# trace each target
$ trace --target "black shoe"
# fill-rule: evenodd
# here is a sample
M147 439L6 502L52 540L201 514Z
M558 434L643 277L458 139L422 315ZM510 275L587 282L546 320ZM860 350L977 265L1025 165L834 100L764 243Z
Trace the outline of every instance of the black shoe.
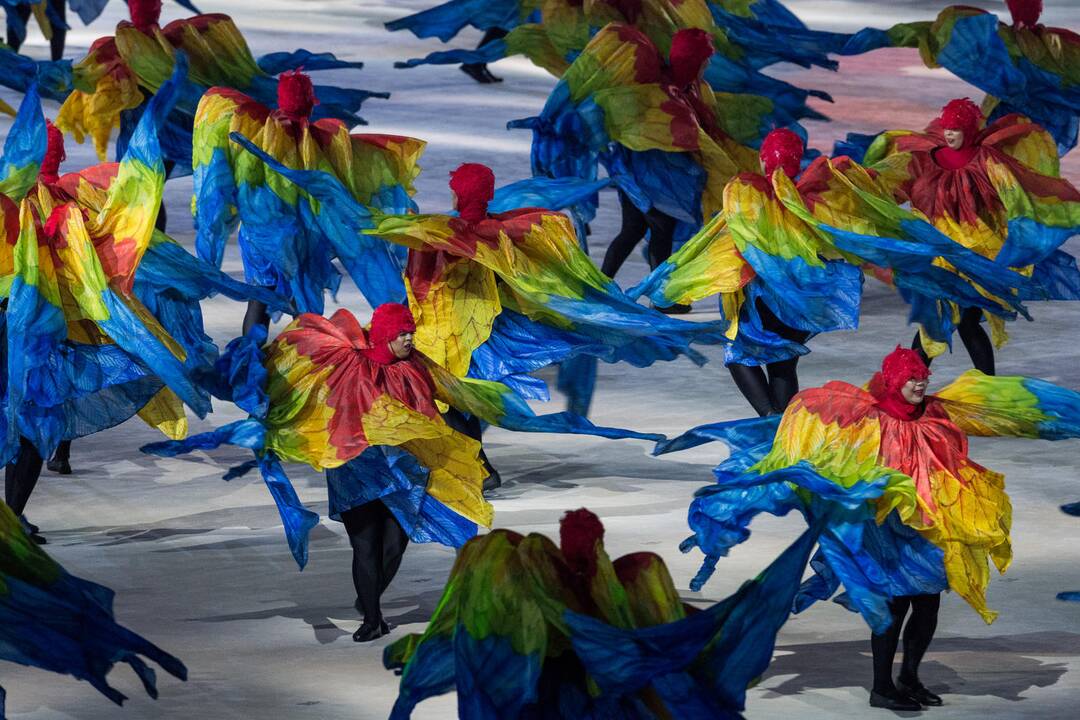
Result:
M490 474L484 479L482 487L482 492L488 492L499 488L502 486L501 477L499 473L493 469L491 469Z
M900 693L909 697L918 702L923 706L936 707L943 705L942 698L936 694L928 690L922 683L917 680L911 683L907 683L899 679L897 683L897 688Z
M481 64L463 64L459 67L463 72L480 84L490 84L495 81L485 65Z
M499 83L503 82L503 79L492 74L486 65L483 66L483 73L488 83Z
M47 463L47 468L49 471L63 475L68 475L72 474L72 469L68 460L66 459L54 459L49 460Z
M654 309L666 315L676 315L687 314L691 312L692 306L688 304L673 304L673 305L662 307L654 305Z
M871 691L869 701L871 707L886 709L894 711L920 711L923 709L922 705L913 699L897 691L889 694L879 693L875 691Z
M385 620L380 623L380 627L382 631L383 635L390 634L388 633L397 626L387 623Z
M374 640L387 634L389 630L384 621L376 623L369 623L365 621L352 636L355 642L368 642Z
M46 538L40 534L39 527L31 523L21 514L18 519L26 535L35 543L39 545L47 544Z

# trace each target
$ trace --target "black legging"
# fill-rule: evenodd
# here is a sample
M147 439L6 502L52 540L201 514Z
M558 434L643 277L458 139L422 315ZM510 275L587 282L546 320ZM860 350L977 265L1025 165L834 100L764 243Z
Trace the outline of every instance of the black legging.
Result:
M761 366L729 364L728 368L738 388L759 415L781 414L799 390L797 371L799 356ZM809 338L809 333L791 328L778 319L763 301L758 299L755 304L764 328L787 340L803 343Z
M5 467L5 502L16 515L22 515L40 476L43 464L43 460L36 448L26 437L20 437L20 444L18 457Z
M899 680L908 687L917 687L921 685L918 674L919 667L936 631L940 600L940 594L895 597L890 601L889 608L893 621L884 634L871 634L871 646L873 657L874 683L873 691L881 694L890 695L896 691L892 675L893 664L900 636L903 628L904 654ZM905 626L903 622L910 608L911 613Z
M52 37L50 41L51 60L57 61L62 59L65 47L66 31L66 26L52 23ZM13 12L20 18L24 25L29 20L32 10L30 4L21 4L13 8L4 8L9 12ZM60 19L66 24L66 0L48 0L49 5ZM6 36L8 45L17 52L20 48L22 43L9 26Z
M271 318L267 306L262 302L255 300L249 300L242 327L242 334L246 336L254 325L260 325L268 329Z
M979 308L965 308L961 314L961 319L957 327L962 342L968 353L975 368L988 375L995 375L995 359L993 345L989 336L980 323L984 312ZM923 350L919 333L916 334L912 342L912 348L920 352L928 366L932 360Z
M379 499L360 506L352 508L341 514L353 552L352 576L359 606L364 615L364 624L374 624L382 622L380 599L399 569L409 538L387 507Z
M654 268L671 256L676 225L676 220L654 208L644 214L621 189L618 193L621 208L622 224L619 232L611 242L606 252L601 269L608 277L613 278L634 249L649 231L649 249L648 258L650 267Z

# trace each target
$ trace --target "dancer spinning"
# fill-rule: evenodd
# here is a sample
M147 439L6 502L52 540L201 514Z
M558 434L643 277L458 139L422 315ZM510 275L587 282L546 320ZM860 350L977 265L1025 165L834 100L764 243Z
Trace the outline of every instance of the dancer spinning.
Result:
M1008 115L983 127L983 114L977 106L967 98L950 101L924 132L892 131L881 134L867 152L864 161L894 192L897 198L925 214L943 234L1002 266L1015 268L1032 278L1025 299L1080 300L1080 277L1073 257L1058 249L1068 238L1080 232L1080 192L1059 174L1059 162L1048 132L1018 115ZM930 359L944 352L955 327L976 368L990 375L995 372L994 347L1006 343L1005 318L1000 314L986 315L994 341L980 326L984 313L978 308L959 305L940 313L943 325L929 329L925 323L912 344Z
M117 155L121 154L148 97L155 93L172 72L178 52L188 56L190 74L162 139L166 159L177 166L176 172L189 172L192 165L192 123L200 97L212 86L230 87L245 93L268 105L275 102L276 86L273 74L303 66L308 70L358 68L362 64L339 61L330 53L314 54L302 49L291 53L273 53L256 60L230 17L216 13L175 20L163 28L159 26L161 0L130 0L131 23L123 21L116 26L115 35L100 38L92 44L87 56L74 65L74 90L64 102L57 119L57 125L81 143L87 134L92 138L99 158L104 159L112 130L120 127ZM368 96L389 97L360 90L321 86L317 89L322 99L321 114L359 125L364 121L355 114Z
M1004 0L1011 14L1012 24L999 22L997 15L974 7L961 5L946 7L934 21L900 24L886 32L867 30L852 39L850 45L853 52L888 45L900 47L918 47L924 63L929 67L944 67L958 77L988 94L983 106L992 123L1014 113L1022 114L1050 132L1061 156L1076 146L1080 121L1080 36L1068 29L1043 26L1039 22L1043 7L1043 0Z
M391 714L392 720L406 720L421 701L457 689L458 716L464 720L517 720L543 714L551 717L716 718L737 716L744 706L747 687L770 663L777 632L789 615L801 573L818 533L809 530L754 580L745 583L735 594L701 612L682 603L662 558L650 552L636 552L611 561L603 545L604 528L597 516L585 509L566 513L560 521L559 546L543 535L500 529L470 541L460 551L435 614L424 633L403 638L387 648L383 663L402 674L399 696Z
M799 356L810 351L803 345L815 333L857 328L862 290L862 267L887 274L922 314L938 308L936 298L966 298L991 312L1005 314L1012 310L1007 300L993 301L980 295L980 288L989 287L1008 299L1025 278L997 266L937 232L920 216L900 209L873 175L846 157L816 159L804 172L799 169L805 146L791 130L779 129L766 136L760 151L761 172L740 174L724 188L723 211L629 294L646 294L657 304L688 303L718 294L732 343L726 350L725 361L740 391L759 415L780 414L798 391L797 365ZM962 267L984 284L977 287L960 275L934 266L935 256L948 257L951 267Z
M220 267L229 235L239 225L239 243L246 281L292 299L298 312L323 313L325 291L336 292L341 279L331 260L340 257L372 305L405 299L400 279L400 261L386 248L372 246L362 262L353 262L356 247L340 248L318 227L317 212L304 195L230 140L229 133L238 131L277 160L296 170L324 170L333 174L360 204L388 213L415 211L413 181L419 173L418 161L425 143L412 138L387 135L350 134L344 123L335 119L311 120L318 101L308 75L289 71L278 78L276 110L230 88L212 88L201 98L195 120L194 201L197 252L202 259ZM244 335L255 324L267 325L270 319L264 304L252 302L244 322Z
M595 36L553 91L539 117L511 123L511 127L530 127L533 131L533 173L537 176L595 178L600 161L619 187L623 219L622 228L607 250L601 270L613 278L634 247L649 233L649 266L656 267L671 254L677 224L682 222L694 229L720 209L722 188L735 174L754 168L757 153L733 139L725 129L716 99L701 74L714 51L710 37L702 30L682 30L675 34L667 61L648 37L636 28L611 23ZM670 308L675 312L688 312L687 306Z
M7 227L14 234L3 245L9 256L0 260L5 276L7 352L7 458L18 452L16 463L7 467L6 494L13 510L21 515L40 473L42 461L66 442L116 425L136 414L171 437L182 437L187 427L182 401L201 415L209 410L209 397L194 378L211 369L218 351L203 331L199 301L219 292L243 301L255 296L280 308L281 302L269 293L244 286L192 257L167 237L154 231L155 216L163 192L164 173L154 128L168 113L176 81L164 85L168 93L141 122L123 161L60 176L59 167L64 157L62 134L44 122L36 94L31 90L5 147ZM54 460L66 464L66 451Z
M698 545L707 557L691 588L699 589L729 549L749 537L748 523L760 512L782 515L797 509L811 522L826 522L812 568L818 573L804 584L795 610L832 596L843 584L846 604L861 613L873 632L874 683L869 704L895 710L918 710L921 706L942 704L939 697L923 685L918 668L936 630L940 591L949 588L962 597L989 623L997 616L985 604L990 560L1003 573L1013 558L1010 541L1011 510L1002 475L980 466L968 456L968 436L1008 436L1055 440L1080 437L1080 394L1040 380L1021 377L992 377L972 369L932 396L926 392L930 372L917 352L898 348L886 358L866 390L837 380L798 394L779 421L758 419L697 428L658 451L690 447L710 439L731 439L733 456L715 469L717 484L702 491L691 505L689 521L695 534L682 545L684 550ZM897 684L890 674L901 631L904 635L904 661Z

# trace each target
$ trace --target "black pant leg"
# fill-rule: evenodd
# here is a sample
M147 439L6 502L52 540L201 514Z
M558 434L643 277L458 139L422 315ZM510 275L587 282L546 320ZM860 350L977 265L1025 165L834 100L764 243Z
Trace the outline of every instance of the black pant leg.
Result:
M384 593L396 575L400 566L410 538L384 503L378 502L384 514L382 545L383 554L380 587L380 596Z
M5 469L5 501L16 515L22 515L40 476L43 464L43 460L34 445L24 437L21 436L19 454L15 461L7 465Z
M382 580L384 520L383 511L385 507L380 501L374 501L348 510L341 514L353 552L352 565L352 576L358 603L363 614L365 623L378 623L382 618L379 600L381 592Z
M889 695L895 692L895 686L892 676L892 669L904 619L910 606L911 598L907 597L897 597L889 602L889 609L892 616L892 624L883 634L871 634L871 646L873 658L873 692Z
M54 62L63 59L65 45L67 28L65 27L66 19L66 0L49 0L49 4L62 24L53 23L52 29L53 33L50 43L51 58Z
M621 210L621 227L619 232L609 245L602 263L601 270L607 277L613 278L637 245L645 236L649 228L645 214L640 211L625 193L620 190L618 194Z
M958 328L958 332L975 368L988 375L995 375L995 366L994 347L988 334L982 326L981 322L983 311L978 308L967 308L963 310Z
M940 594L917 595L911 598L911 615L904 630L903 640L904 646L904 653L900 678L907 686L916 687L920 685L918 669L936 631L940 606Z

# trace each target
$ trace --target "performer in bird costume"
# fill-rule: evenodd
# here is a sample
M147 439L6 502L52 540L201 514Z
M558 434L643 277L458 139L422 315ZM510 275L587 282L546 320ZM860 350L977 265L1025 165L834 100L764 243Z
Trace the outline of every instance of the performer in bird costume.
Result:
M529 371L578 356L592 356L608 362L625 361L640 367L684 354L701 364L704 360L689 344L725 342L719 325L671 320L632 301L611 280L600 273L579 246L569 219L561 213L521 206L518 197L538 197L547 205L575 205L574 195L595 195L597 184L537 178L497 198L491 169L469 162L451 174L457 214L380 215L353 200L351 193L329 174L290 170L237 134L234 139L320 202L319 222L336 247L347 248L376 238L410 248L405 274L409 296L418 324L416 346L452 373L506 382L526 397L539 397L535 380L524 378ZM539 183L551 201L528 191Z
M118 624L113 613L113 593L110 589L73 576L35 545L24 533L15 515L4 503L0 503L0 660L69 675L85 681L119 706L127 697L107 683L107 676L116 663L126 663L136 673L148 695L157 698L156 675L143 658L151 660L175 677L186 681L187 671L183 663L137 634ZM0 718L4 713L4 690L0 687Z
M748 95L741 101L769 109L767 116L769 127L789 125L803 118L826 119L806 104L809 97L832 101L826 93L802 89L759 72L762 68L780 62L791 62L805 67L818 66L835 70L838 65L827 56L857 47L851 35L811 31L777 2L746 3L742 0L711 2L704 0L584 0L541 0L527 22L515 26L504 38L486 39L475 51L456 50L436 52L422 58L395 63L395 67L408 68L426 64L463 64L463 69L481 67L507 56L521 55L560 78L598 31L611 22L638 27L666 56L675 33L682 29L702 29L712 36L716 50L705 72L705 78L716 92Z
M989 376L971 369L935 394L926 394L930 371L916 351L896 348L864 389L837 380L797 394L782 417L731 422L698 428L658 448L658 453L690 447L712 439L725 439L734 448L731 457L715 469L717 484L700 491L690 508L689 523L695 534L682 545L684 550L699 546L707 557L691 588L700 588L729 549L749 537L748 523L760 512L782 515L797 509L811 522L826 522L812 566L817 574L804 583L795 610L832 596L842 583L845 593L836 600L861 613L873 632L874 682L870 705L904 711L941 703L941 699L923 685L917 671L936 628L940 592L948 588L960 595L989 623L996 615L985 602L990 560L1003 573L1013 558L1009 535L1012 512L1002 475L977 464L968 454L968 436L1005 436L1056 440L1080 437L1080 394L1034 378ZM891 678L893 659L908 610L903 667L897 684Z
M1007 298L1025 279L1003 267L999 267L933 229L923 216L899 208L875 175L846 157L816 159L803 171L800 164L805 151L801 138L788 129L776 129L765 138L760 151L760 172L740 174L723 189L723 210L677 252L628 294L646 294L657 305L692 302L717 294L732 344L726 348L725 361L739 389L759 415L780 414L798 391L797 363L808 339L816 333L854 329L858 326L864 268L896 285L912 305L914 315L938 309L937 298L965 298L994 313L1009 314L1018 303L984 298L979 289L953 271L936 266L938 257L945 257ZM742 346L744 339L752 342L749 351Z
M597 516L585 509L566 513L560 521L559 545L541 534L524 535L503 528L473 539L459 553L437 609L423 634L404 637L386 648L383 664L402 673L399 695L391 714L392 720L405 720L424 699L457 690L458 717L468 720L514 720L541 715L554 718L609 717L651 719L741 717L747 687L770 663L777 632L789 615L802 568L815 541L816 530L807 531L757 578L744 584L734 595L702 611L682 603L662 558L650 552L636 552L611 560L603 547L604 528Z
M265 348L265 328L256 324L249 335L233 341L218 366L221 383L213 392L245 409L251 417L185 440L153 444L142 450L170 456L228 443L252 449L257 459L229 472L231 478L258 467L277 503L292 552L301 568L307 562L307 535L319 517L301 504L281 466L281 460L305 463L319 470L340 468L363 454L369 447L388 446L408 452L421 467L408 480L424 489L411 499L417 506L394 515L412 539L433 540L455 545L474 535L478 525L490 526L493 508L482 498L481 487L486 473L479 457L481 443L454 430L441 416L439 404L511 430L581 433L604 436L655 439L659 436L594 426L587 421L564 413L536 417L522 399L501 383L457 377L412 347L411 330L415 325L407 306L388 304L377 307L370 330L365 330L351 313L343 309L328 318L303 313ZM361 495L373 500L400 488L398 484L382 493ZM378 630L380 617L368 617L368 629Z
M297 170L322 170L335 175L359 203L384 212L401 213L415 210L413 181L419 173L418 161L425 143L405 136L350 134L344 122L333 118L311 119L319 103L309 77L299 72L285 72L278 79L276 110L230 88L211 88L200 100L195 122L194 147L194 207L197 251L201 259L220 267L229 235L240 225L239 242L247 281L292 299L298 312L323 313L325 291L336 292L341 279L331 260L342 256L347 270L358 274L357 284L370 294L373 288L397 287L399 293L367 295L372 305L405 299L400 280L401 259L393 258L388 248L372 247L362 262L352 262L355 246L341 252L318 226L317 211L299 190L229 139L230 132L239 132L284 165ZM268 323L265 306L257 302L250 307L244 333L254 322ZM381 250L381 263L371 255Z
M880 134L867 151L863 162L903 201L927 216L941 232L1000 266L1014 268L1032 278L1024 299L1080 300L1080 279L1074 258L1059 248L1067 239L1080 232L1080 192L1061 176L1052 138L1044 129L1013 113L985 125L979 108L967 98L950 101L925 131L891 131ZM933 329L924 322L914 344L932 358L945 350L955 327L976 368L988 374L994 373L994 347L1006 342L1005 316L987 315L993 339L980 326L984 314L979 308L954 305L941 313L942 323Z
M28 95L5 146L3 199L8 240L0 246L0 291L6 299L6 398L5 459L18 458L7 470L8 500L20 516L41 470L41 457L50 457L61 443L114 426L136 414L171 437L182 437L186 430L185 403L202 416L209 410L209 396L197 379L212 368L217 349L203 332L199 301L219 291L238 300L258 297L280 309L282 303L268 292L246 287L192 257L168 237L155 232L154 223L164 184L164 170L155 129L169 111L177 80L173 78L163 88L164 95L151 106L122 161L59 176L59 167L64 157L62 134L44 122L35 92Z
M885 32L866 29L848 43L853 53L882 46L918 47L924 63L930 68L943 67L961 79L987 93L983 108L992 123L1014 113L1020 113L1051 133L1061 156L1075 147L1080 123L1080 36L1068 29L1043 26L1039 21L1043 6L1042 0L1006 0L1012 23L1001 22L996 15L978 8L962 5L949 6L942 10L934 21L899 24Z
M190 171L193 118L201 96L211 87L231 87L269 105L276 101L275 74L302 66L310 70L360 67L359 63L342 62L329 53L314 54L302 49L291 53L273 53L256 60L230 17L218 13L174 20L163 28L158 25L161 7L160 0L133 0L128 4L132 22L121 21L113 36L101 37L92 44L87 56L74 65L74 91L66 98L57 119L57 126L80 142L89 134L101 159L105 158L108 142L114 128L121 131L116 154L121 155L147 97L155 93L171 74L178 52L187 56L191 70L162 138L166 159L178 166L176 172ZM389 97L360 90L319 86L321 116L336 117L354 125L364 122L355 114L363 101L370 96Z
M727 131L746 109L735 102L719 103L701 74L714 51L709 35L701 30L682 30L674 35L667 59L644 33L627 25L609 24L595 36L554 89L539 117L511 123L511 127L530 127L533 131L532 163L534 176L594 178L601 161L619 188L624 225L607 250L601 270L611 278L648 230L650 264L655 267L671 254L677 222L695 228L720 209L722 187L736 174L756 167L756 152L739 142ZM729 108L734 118L722 116L721 108Z
M6 15L7 27L7 45L17 52L25 40L26 34L26 24L32 14L35 16L43 34L49 40L52 61L57 61L63 58L67 30L66 15L68 0L6 0L3 4ZM109 0L72 0L72 9L79 17L85 26L98 18ZM175 0L178 4L194 13L199 12L189 0Z

